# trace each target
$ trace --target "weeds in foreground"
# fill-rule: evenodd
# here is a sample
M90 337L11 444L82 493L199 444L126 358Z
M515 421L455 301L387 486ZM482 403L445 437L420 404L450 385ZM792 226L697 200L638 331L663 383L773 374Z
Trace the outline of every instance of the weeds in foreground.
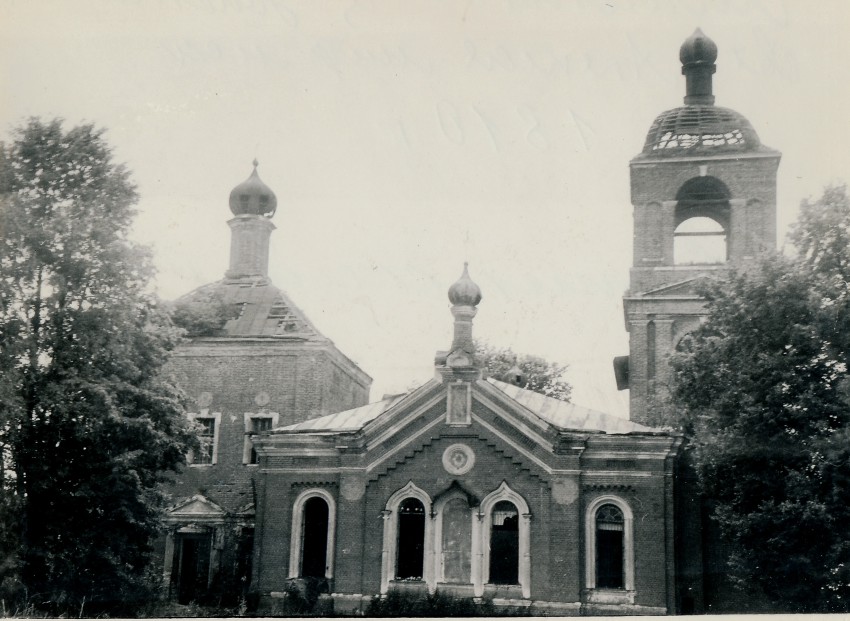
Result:
M365 612L365 616L370 617L483 617L506 616L529 616L528 609L502 608L497 608L489 598L477 603L470 597L457 597L442 593L439 590L432 594L424 595L396 592L392 592L383 598L377 597L373 598Z

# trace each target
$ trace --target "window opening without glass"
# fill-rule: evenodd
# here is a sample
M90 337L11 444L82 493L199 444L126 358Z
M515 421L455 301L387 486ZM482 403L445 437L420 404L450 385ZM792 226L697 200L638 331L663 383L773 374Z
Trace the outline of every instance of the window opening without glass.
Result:
M311 497L303 505L301 577L325 577L327 562L327 544L329 520L329 510L326 501L319 497Z
M272 417L252 417L250 423L250 435L256 435L272 429ZM250 458L248 463L253 464L258 464L258 456L252 444L250 451Z
M201 418L199 417L194 420L201 427L198 436L200 446L197 452L193 457L193 463L198 464L212 464L213 462L215 435L215 419L211 417L209 418Z
M421 580L423 576L424 558L425 510L422 502L414 498L407 498L400 504L398 512L398 534L396 580Z
M621 589L625 588L624 569L624 526L625 522L623 512L617 507L611 504L605 504L596 511L596 586L600 588Z
M493 507L491 521L490 552L490 563L489 582L493 584L518 584L519 554L519 514L514 504L508 501L500 501Z

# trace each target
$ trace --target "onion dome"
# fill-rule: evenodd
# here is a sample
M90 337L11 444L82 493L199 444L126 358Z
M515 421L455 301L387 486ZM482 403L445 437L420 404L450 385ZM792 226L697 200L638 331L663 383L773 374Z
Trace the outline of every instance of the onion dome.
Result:
M694 65L711 65L716 61L718 52L716 44L701 31L698 27L693 34L683 43L680 49L680 60L684 68Z
M450 302L456 306L477 306L482 298L481 290L470 278L468 272L468 263L464 263L464 269L461 277L449 288L448 295Z
M248 179L235 187L231 192L229 202L230 208L234 215L259 215L271 218L276 211L277 202L275 194L259 177L257 171L258 162L255 158L253 162L254 169Z
M641 157L648 158L680 157L693 155L698 156L755 151L761 150L761 141L749 121L741 114L731 109L714 106L714 97L712 89L712 74L716 71L715 61L718 53L716 44L698 28L681 46L679 55L682 66L682 72L686 77L686 93L683 106L662 112L653 122L647 134Z

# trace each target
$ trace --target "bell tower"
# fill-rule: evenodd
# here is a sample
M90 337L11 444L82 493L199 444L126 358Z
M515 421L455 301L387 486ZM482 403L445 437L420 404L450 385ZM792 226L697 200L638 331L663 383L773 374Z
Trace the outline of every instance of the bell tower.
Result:
M705 304L695 291L699 279L724 277L731 265L742 270L757 254L776 247L776 175L781 153L763 145L749 121L735 110L715 106L712 83L718 46L698 29L680 47L680 58L686 81L684 105L661 113L650 127L642 152L630 161L631 194L634 222L633 237L634 249L629 288L624 297L625 326L629 334L630 350L628 359L615 361L619 389L630 388L630 419L638 423L656 423L659 407L667 393L670 377L668 358L682 337L699 325Z

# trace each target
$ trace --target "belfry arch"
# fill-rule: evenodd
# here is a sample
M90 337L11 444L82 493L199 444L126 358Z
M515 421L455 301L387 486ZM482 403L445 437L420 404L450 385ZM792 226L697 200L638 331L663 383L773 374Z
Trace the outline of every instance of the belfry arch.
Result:
M726 185L714 176L699 176L690 179L681 186L676 194L673 222L673 261L675 265L710 264L726 263L729 259L729 240L731 233L731 195Z

